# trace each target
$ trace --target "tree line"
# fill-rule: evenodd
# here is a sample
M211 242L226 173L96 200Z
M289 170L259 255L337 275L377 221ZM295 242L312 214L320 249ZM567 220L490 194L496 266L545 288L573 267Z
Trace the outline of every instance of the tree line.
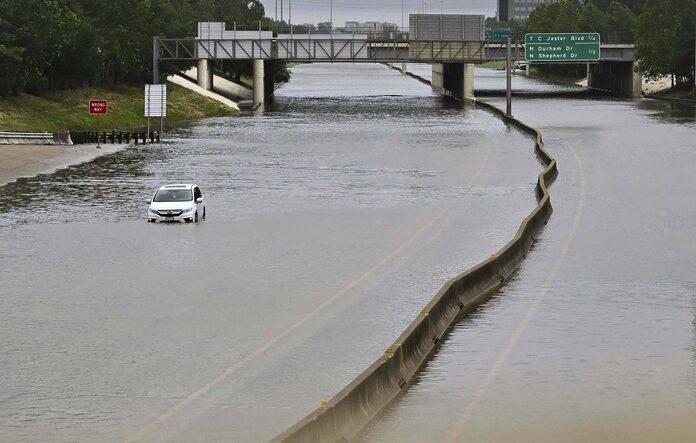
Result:
M258 0L0 0L0 96L25 92L37 94L50 90L78 87L85 85L99 85L119 83L145 83L152 79L152 36L194 37L197 21L224 21L231 25L235 21L239 29L250 29L258 26L259 21L267 25L270 19L265 18L264 6ZM165 75L186 66L175 63L162 63L160 70Z
M597 32L601 34L603 43L636 43L637 70L647 78L654 78L662 76L672 76L678 84L693 84L694 74L694 52L696 44L696 0L562 0L556 3L539 5L532 11L527 21L523 22L518 21L502 22L497 25L512 27L515 38L522 39L525 32ZM582 65L539 65L543 71L549 72L581 74L584 69Z

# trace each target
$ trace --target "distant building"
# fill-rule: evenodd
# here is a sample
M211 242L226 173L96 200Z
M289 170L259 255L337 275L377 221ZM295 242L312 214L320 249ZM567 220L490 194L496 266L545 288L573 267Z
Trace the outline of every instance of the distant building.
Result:
M527 20L531 12L537 7L543 4L549 4L556 3L560 0L498 0L498 18L500 21L517 20Z
M399 27L394 23L371 21L362 22L352 21L346 21L342 32L351 33L377 34L381 34L398 31Z
M357 32L361 24L357 21L346 21L345 24L345 31L350 33L355 32Z

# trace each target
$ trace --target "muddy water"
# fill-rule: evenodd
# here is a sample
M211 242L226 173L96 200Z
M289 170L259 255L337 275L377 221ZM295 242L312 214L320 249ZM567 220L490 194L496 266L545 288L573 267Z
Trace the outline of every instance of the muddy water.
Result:
M248 115L206 120L178 131L162 146L138 146L58 173L26 179L0 189L0 440L25 441L165 440L170 441L214 440L265 441L333 395L385 350L446 280L506 243L534 202L533 184L540 169L529 140L485 112L441 102L427 86L379 65L312 65L295 67L293 81L278 91L276 103L259 116ZM172 182L196 182L206 195L208 220L197 225L147 225L145 202L158 186Z
M696 180L696 110L692 107L649 100L532 99L513 102L514 114L543 132L548 150L558 159L560 175L550 191L555 213L519 272L495 298L458 324L413 385L357 439L364 442L481 441L643 441L693 441L696 437L696 237L694 233ZM502 100L489 99L504 108Z

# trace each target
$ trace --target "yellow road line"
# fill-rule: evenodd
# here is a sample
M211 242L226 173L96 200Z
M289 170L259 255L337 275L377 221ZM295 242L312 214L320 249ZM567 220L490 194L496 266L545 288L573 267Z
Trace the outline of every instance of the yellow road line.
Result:
M356 279L329 298L322 302L314 309L292 324L254 351L248 354L207 383L176 404L170 409L146 425L133 435L125 440L128 442L134 442L142 440L159 425L190 404L208 392L246 364L265 352L275 344L303 325L333 302L361 284L369 277L403 252L434 225L449 211L458 203L464 192L460 192L458 197L445 207L397 248L379 261ZM487 135L484 135L486 146L484 157L478 169L466 186L470 187L479 177L487 163L490 147Z
M538 308L548 295L550 288L562 266L574 237L583 213L586 188L585 177L583 167L577 152L573 148L573 153L578 167L580 184L580 193L571 228L563 244L560 254L546 280L542 290L533 302L520 322L506 345L499 354L484 380L475 392L458 420L449 431L446 441L452 443L461 441L460 436L464 428L505 363L514 347L527 327Z

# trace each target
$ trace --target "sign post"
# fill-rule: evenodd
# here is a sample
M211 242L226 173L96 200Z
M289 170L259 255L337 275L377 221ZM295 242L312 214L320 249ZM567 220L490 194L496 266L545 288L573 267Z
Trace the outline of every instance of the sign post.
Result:
M600 35L597 33L529 33L525 35L525 57L528 62L591 62L600 60Z
M99 125L100 121L100 115L106 115L108 112L108 102L105 100L89 100L89 113L92 115L96 115L97 137L97 148L101 148L100 143L100 139L99 135L100 127Z
M166 95L167 93L165 84L151 84L145 85L145 105L144 114L148 119L148 133L149 131L149 117L160 117L160 130L159 135L160 147L162 143L163 125L163 120L166 115Z
M512 117L511 111L512 105L511 82L511 40L509 37L507 40L507 45L506 68L506 113L507 117Z

